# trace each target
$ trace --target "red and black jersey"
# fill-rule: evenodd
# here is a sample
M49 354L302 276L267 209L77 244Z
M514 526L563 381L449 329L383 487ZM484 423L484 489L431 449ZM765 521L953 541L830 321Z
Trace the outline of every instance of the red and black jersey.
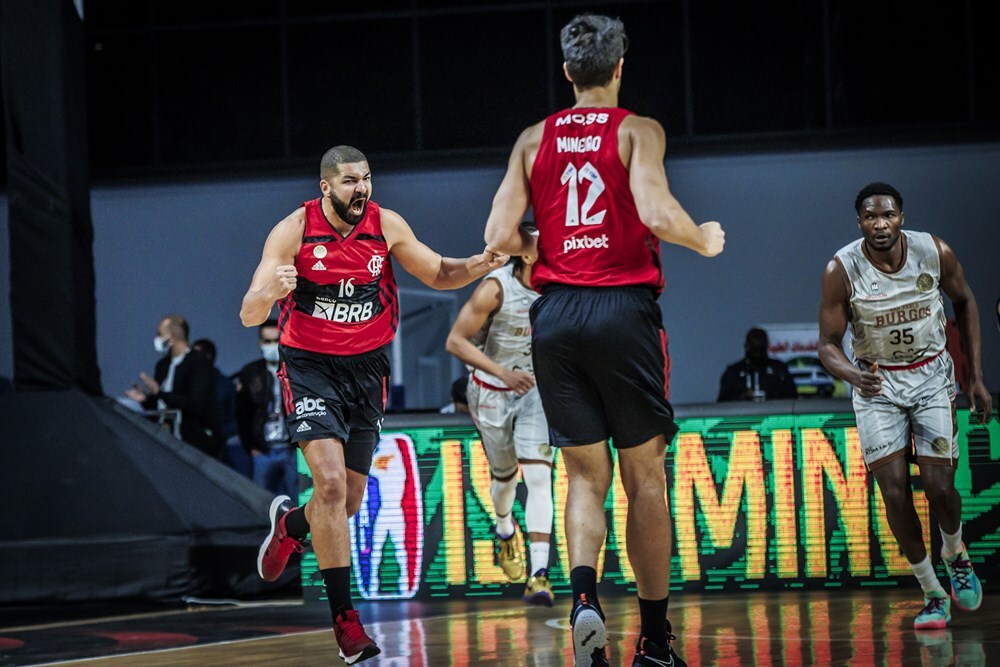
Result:
M298 286L282 300L279 321L280 341L283 345L329 355L356 355L378 348L393 340L399 321L398 293L387 243L382 228L380 206L369 200L364 218L344 237L325 218L320 199L305 202L305 226L301 247L295 259Z
M550 283L587 286L606 286L647 285L661 291L664 283L659 254L660 240L641 222L630 187L629 173L619 158L618 131L622 120L632 113L620 108L573 108L556 113L545 120L542 138L532 169L530 181L534 214L539 233L537 262L532 266L531 283L538 290Z

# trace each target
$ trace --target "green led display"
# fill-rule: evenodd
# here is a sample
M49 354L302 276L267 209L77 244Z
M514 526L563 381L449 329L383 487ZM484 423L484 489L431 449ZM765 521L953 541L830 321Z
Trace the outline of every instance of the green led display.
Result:
M675 538L671 560L672 590L727 590L846 586L894 586L912 581L910 570L890 532L880 496L861 456L853 413L680 418L680 432L668 449L667 468ZM355 595L365 599L500 595L512 588L495 562L489 469L476 431L471 427L410 428L383 432L362 509L351 523ZM997 516L1000 498L1000 426L995 420L986 427L970 425L967 411L959 411L960 457L955 481L963 498L964 540L982 580L991 578L1000 544ZM616 473L605 507L609 535L598 565L603 585L634 592L634 576L625 553L625 494ZM568 482L557 455L554 476L555 514L550 579L557 594L569 590L563 515ZM920 486L919 470L913 465L915 502L928 543L936 551L941 543ZM323 597L314 554L307 550L301 565L306 598ZM513 510L518 524L524 526L522 484ZM309 500L311 488L300 494L300 504ZM300 455L299 472L309 473Z

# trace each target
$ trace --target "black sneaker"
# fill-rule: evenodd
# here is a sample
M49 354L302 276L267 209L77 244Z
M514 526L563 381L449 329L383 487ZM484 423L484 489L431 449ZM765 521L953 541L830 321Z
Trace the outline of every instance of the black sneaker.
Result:
M665 648L641 636L636 646L636 653L632 665L634 667L687 667L687 663L676 654L669 642ZM673 634L668 635L670 642L676 638Z
M606 631L603 614L597 607L589 603L585 594L581 594L574 604L570 620L573 635L574 657L574 667L609 667L605 649L607 641Z

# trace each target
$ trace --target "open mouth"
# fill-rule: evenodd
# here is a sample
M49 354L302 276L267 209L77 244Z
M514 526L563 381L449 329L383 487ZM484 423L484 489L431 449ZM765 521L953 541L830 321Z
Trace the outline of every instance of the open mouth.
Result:
M362 198L353 200L350 205L350 209L352 212L360 214L364 210L366 202L366 199Z

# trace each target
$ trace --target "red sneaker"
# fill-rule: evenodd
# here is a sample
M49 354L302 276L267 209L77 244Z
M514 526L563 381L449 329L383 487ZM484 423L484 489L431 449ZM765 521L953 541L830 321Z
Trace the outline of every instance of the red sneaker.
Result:
M303 549L302 541L288 535L285 526L285 519L288 513L296 508L291 504L291 499L285 495L280 495L273 500L269 512L271 523L271 531L260 547L258 558L258 572L262 579L269 582L277 580L284 570L290 556L293 551L301 553Z
M358 612L353 609L342 611L334 620L333 629L337 643L340 648L339 655L349 666L378 655L381 651L373 639L368 636L360 622Z

